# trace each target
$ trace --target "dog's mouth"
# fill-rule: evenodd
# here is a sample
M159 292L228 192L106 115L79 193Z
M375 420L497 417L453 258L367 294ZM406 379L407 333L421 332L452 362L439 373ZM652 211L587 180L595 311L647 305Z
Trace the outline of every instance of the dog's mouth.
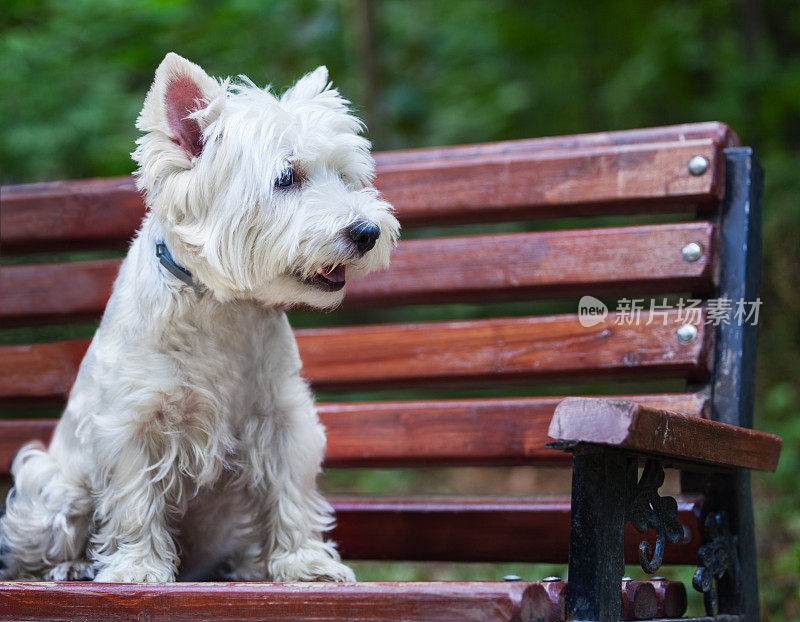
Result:
M326 291L337 291L342 289L346 283L346 267L343 265L329 266L319 268L316 274L307 281L311 284Z

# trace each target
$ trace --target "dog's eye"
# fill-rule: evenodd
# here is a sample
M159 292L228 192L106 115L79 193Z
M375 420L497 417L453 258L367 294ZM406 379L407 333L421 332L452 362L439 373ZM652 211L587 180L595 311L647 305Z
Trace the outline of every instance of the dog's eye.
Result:
M293 168L287 168L277 178L275 183L276 187L285 189L293 186L296 182L294 170Z

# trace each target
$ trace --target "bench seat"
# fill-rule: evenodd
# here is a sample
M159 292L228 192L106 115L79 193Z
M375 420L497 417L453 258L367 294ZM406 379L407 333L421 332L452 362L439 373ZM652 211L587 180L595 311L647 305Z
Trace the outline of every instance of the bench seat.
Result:
M748 469L775 469L780 449L778 437L751 431L756 328L713 321L712 299L755 301L758 289L760 169L752 153L724 123L700 124L376 154L378 188L396 209L405 233L388 270L349 284L342 311L295 331L307 379L323 397L318 409L328 437L325 468L473 466L573 466L572 495L400 497L332 496L338 523L332 534L346 559L569 563L569 581L397 582L342 584L200 583L138 585L0 582L0 620L42 619L79 620L555 620L674 619L686 613L687 593L683 584L663 579L623 580L624 564L644 561L643 551L662 550L664 564L698 565L707 614L719 622L758 619L756 563ZM79 327L101 317L126 244L144 216L144 205L130 177L26 184L1 188L0 231L0 322L5 330L0 359L0 478L8 478L12 456L28 440L49 443L56 421L26 414L64 406L88 341ZM658 493L664 466L682 469L674 506L680 534L664 546L664 521L639 534L630 515L634 497L671 507ZM708 559L725 545L736 562L708 581ZM584 296L610 308L596 321L585 323L576 303ZM633 320L611 302L649 297L661 305L641 308ZM699 301L691 315L679 300ZM77 333L50 328L63 324L76 327ZM656 486L643 492L647 479L655 474Z

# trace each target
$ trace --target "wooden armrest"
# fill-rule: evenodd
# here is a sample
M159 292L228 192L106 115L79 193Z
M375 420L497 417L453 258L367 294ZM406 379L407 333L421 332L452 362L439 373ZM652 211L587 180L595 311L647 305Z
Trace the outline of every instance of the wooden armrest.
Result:
M567 398L559 403L551 420L548 436L561 441L609 445L644 453L655 454L676 460L727 467L775 471L782 443L779 436L654 408L632 402L587 398Z

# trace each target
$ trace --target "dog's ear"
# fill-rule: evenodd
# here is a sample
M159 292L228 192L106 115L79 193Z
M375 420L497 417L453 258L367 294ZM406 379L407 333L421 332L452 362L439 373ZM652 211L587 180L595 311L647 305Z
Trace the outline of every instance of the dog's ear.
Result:
M298 101L309 100L316 97L328 89L329 85L328 80L328 69L324 66L319 66L318 68L302 77L296 84L285 92L281 99L284 101ZM334 89L333 93L338 95Z
M201 113L223 92L223 87L217 81L206 74L201 67L174 53L168 53L157 69L154 81L146 97L144 105L136 124L137 128L144 132L160 131L176 144L190 161L202 152L202 132L209 119Z

